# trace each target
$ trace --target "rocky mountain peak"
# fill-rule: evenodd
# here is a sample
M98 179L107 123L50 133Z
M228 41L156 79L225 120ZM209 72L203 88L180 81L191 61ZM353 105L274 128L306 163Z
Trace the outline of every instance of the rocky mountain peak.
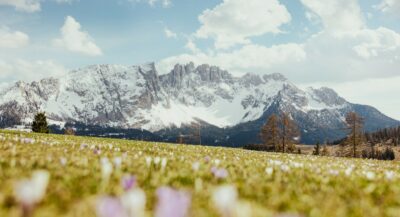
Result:
M320 100L327 105L332 106L337 106L342 105L347 102L346 101L345 99L339 96L337 92L332 89L327 87L323 87L316 89L315 89L311 87L307 89L310 92L314 95Z
M246 86L253 86L251 85L257 86L263 84L264 82L260 75L252 73L247 73L240 78L242 83Z
M283 74L279 73L271 73L273 74L268 74L263 76L264 80L267 81L271 80L278 81L286 81L288 80Z
M204 65L201 65L196 68L196 72L200 75L201 80L207 82L219 82L223 80L227 80L232 79L232 76L228 71L220 69L219 67L215 66L211 66L207 64L202 64Z

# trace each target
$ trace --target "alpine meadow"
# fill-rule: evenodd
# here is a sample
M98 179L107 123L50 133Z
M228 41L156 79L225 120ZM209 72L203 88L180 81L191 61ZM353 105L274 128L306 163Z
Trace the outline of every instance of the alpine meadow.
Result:
M0 217L382 217L400 217L400 108L400 0L114 0L0 0Z

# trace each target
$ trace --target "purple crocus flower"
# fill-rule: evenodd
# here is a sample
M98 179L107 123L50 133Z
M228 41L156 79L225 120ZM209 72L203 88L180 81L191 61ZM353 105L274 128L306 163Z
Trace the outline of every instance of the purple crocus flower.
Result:
M101 154L101 150L100 149L96 147L93 151L94 154L96 155L100 155Z
M97 213L97 217L128 217L128 216L121 202L118 198L112 197L107 197L101 197L97 202L96 209Z
M214 176L215 177L218 179L223 179L227 177L228 175L228 171L226 169L222 168L220 168L212 167L211 170L211 172Z
M128 175L126 175L122 177L121 184L124 190L127 191L135 187L137 183L136 176Z
M204 157L205 163L209 163L211 160L212 159L208 156L207 156L205 158Z
M167 187L162 187L157 190L158 202L156 210L155 217L184 217L188 216L191 202L191 198L189 194L186 192L175 190L171 188Z
M80 148L81 150L87 148L89 146L86 144L82 143L80 146Z

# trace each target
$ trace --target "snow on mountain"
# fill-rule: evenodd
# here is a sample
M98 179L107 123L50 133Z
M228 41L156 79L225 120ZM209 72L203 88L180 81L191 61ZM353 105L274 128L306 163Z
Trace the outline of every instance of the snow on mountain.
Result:
M228 72L215 66L204 65L196 66L192 63L184 65L176 65L168 74L158 75L155 65L151 63L137 66L105 65L94 65L72 71L63 77L45 79L32 83L19 82L0 89L0 114L8 114L10 110L18 109L22 122L29 123L36 112L45 111L52 122L61 125L66 122L79 122L87 124L127 128L145 129L154 132L172 127L180 128L197 122L201 122L221 128L233 127L262 119L267 112L278 106L277 111L287 111L295 117L309 117L312 122L322 121L326 123L336 123L344 119L345 111L350 111L355 106L341 97L334 91L328 88L312 89L301 90L280 74L259 75L249 73L239 77L235 77Z

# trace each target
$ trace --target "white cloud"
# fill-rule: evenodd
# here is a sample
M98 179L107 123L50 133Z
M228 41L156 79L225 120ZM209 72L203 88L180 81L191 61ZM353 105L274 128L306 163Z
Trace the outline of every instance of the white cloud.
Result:
M179 36L177 34L166 27L164 28L164 32L167 38L175 38L175 39Z
M382 0L381 3L375 6L374 7L379 10L385 13L396 13L398 16L400 12L400 1L398 0Z
M92 56L97 56L102 55L101 49L95 44L93 40L88 33L81 30L81 26L72 16L68 16L65 21L64 25L61 29L61 38L53 40L54 45L61 47L73 52L76 52Z
M364 21L360 7L357 0L323 0L325 1L317 0L301 0L302 4L307 7L310 11L305 14L309 18L314 17L309 13L311 12L320 18L323 25L326 30L331 31L336 34L339 34L343 32L352 31L361 29L365 27Z
M0 60L0 80L7 81L15 81L19 80L26 81L32 81L47 77L55 77L59 76L64 75L67 71L63 66L51 60L45 60L29 61L21 59L7 62Z
M14 7L17 11L29 12L30 13L37 12L41 10L41 3L47 1L52 2L56 2L60 4L62 4L66 3L70 4L75 1L80 1L78 0L0 0L0 6L2 5L6 6L10 6Z
M390 53L391 51L395 51L400 52L400 35L394 31L383 27L381 27L375 30L366 29L361 31L355 36L356 40L361 42L357 45L353 47L353 48L359 56L368 59L372 57L377 57L381 55L386 53Z
M308 9L306 13L312 13L319 19L323 25L323 30L309 38L304 44L305 51L307 54L307 59L295 66L288 66L282 69L291 77L298 81L304 82L329 80L337 82L340 81L353 81L368 78L387 77L397 75L400 64L399 58L400 54L400 34L390 29L382 27L375 29L368 28L362 15L360 7L357 0L329 0L325 1L311 0L300 0Z
M280 4L278 0L224 0L223 2L212 9L205 10L199 17L201 27L197 30L196 35L199 38L211 38L215 39L215 47L219 49L229 48L237 44L246 44L250 43L249 37L262 35L268 33L281 33L280 27L284 24L290 22L291 16L284 5Z
M162 69L168 71L176 63L184 63L192 61L198 64L207 63L220 66L234 73L244 73L249 71L259 73L265 73L280 72L286 75L295 82L313 82L330 81L335 82L354 81L367 78L390 77L398 75L400 66L400 34L390 29L382 27L375 29L366 28L357 2L352 0L340 5L335 3L330 0L323 4L316 3L312 0L303 0L307 5L310 20L319 19L323 26L322 31L309 37L306 41L300 44L293 43L276 45L268 47L251 43L230 51L212 50L206 52L199 50L193 41L189 40L185 47L192 51L192 54L184 54L164 59L159 62ZM349 23L345 23L346 19L353 16Z
M0 0L0 5L2 5L13 6L16 10L20 11L29 12L33 12L40 11L41 9L40 0Z
M129 2L134 3L146 2L147 3L151 6L154 7L156 4L161 3L162 6L166 8L171 6L172 5L172 1L170 0L128 0Z
M243 46L243 47L232 52L216 52L204 53L199 51L193 54L186 54L170 57L163 60L158 63L158 66L161 72L167 72L177 63L184 63L193 62L196 64L207 64L216 65L221 67L234 73L257 72L264 72L269 70L273 67L284 64L288 64L303 61L306 57L306 53L305 53L302 45L294 44L286 44L269 47L253 44Z
M200 52L200 49L198 49L197 45L194 43L192 39L189 39L186 44L185 47L187 49L194 53L196 53Z
M0 48L18 48L23 47L29 44L29 36L26 34L22 32L18 31L11 31L9 28L5 27L0 27Z
M304 87L310 86L317 87L326 86L332 88L349 101L354 103L365 104L369 105L372 104L381 111L387 115L396 118L400 121L400 112L398 108L400 107L400 99L398 96L399 90L400 76L394 76L396 77L386 78L365 79L358 81L354 81L338 83L329 82L315 83L305 84L301 86Z

